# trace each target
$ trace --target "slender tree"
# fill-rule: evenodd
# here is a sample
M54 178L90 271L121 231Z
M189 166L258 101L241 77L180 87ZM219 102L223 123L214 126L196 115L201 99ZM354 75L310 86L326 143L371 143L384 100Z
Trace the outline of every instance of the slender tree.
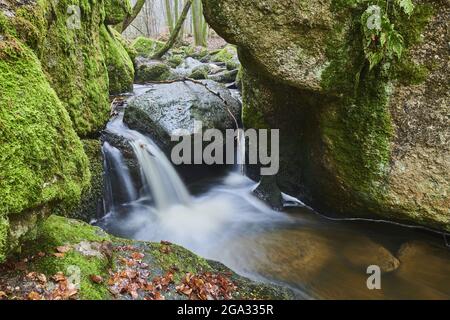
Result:
M154 59L159 59L161 58L172 48L176 41L179 35L179 33L188 15L190 9L194 0L186 0L183 10L179 18L175 27L171 34L169 39L166 43L162 49L153 56Z
M167 24L169 28L169 32L172 33L174 29L174 19L170 0L165 0L165 7Z
M131 24L134 21L141 11L146 1L147 0L137 0L137 1L132 10L132 13L121 23L116 26L116 30L117 30L121 33L123 33Z

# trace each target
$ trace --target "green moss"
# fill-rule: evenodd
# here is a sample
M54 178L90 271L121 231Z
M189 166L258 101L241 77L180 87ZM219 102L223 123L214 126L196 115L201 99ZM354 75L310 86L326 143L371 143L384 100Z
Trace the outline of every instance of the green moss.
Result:
M164 46L164 43L150 38L142 37L138 37L133 41L132 46L136 51L138 56L144 57L146 58L150 58L159 50Z
M189 78L200 80L203 79L208 79L208 76L210 69L208 65L200 65L192 70L192 72L189 76Z
M79 139L74 131L69 117L54 91L47 82L40 64L35 54L17 39L10 37L0 43L0 94L2 98L0 104L0 216L5 216L19 214L26 209L38 207L48 203L60 204L61 210L69 210L78 203L82 191L87 187L90 176L87 159Z
M111 95L114 95L132 91L134 79L134 68L133 63L125 48L122 45L122 43L116 39L122 37L117 32L113 33L112 29L106 26L102 26L100 30L103 50L106 60L109 82L109 91Z
M2 262L6 260L7 245L9 226L9 222L7 217L3 215L0 215L0 262Z
M46 252L46 256L33 261L29 269L45 274L49 277L59 272L63 272L68 277L75 271L74 267L80 269L80 298L88 300L99 300L111 298L109 291L105 285L93 283L90 279L91 274L101 276L106 280L108 277L108 270L111 266L109 259L103 256L86 256L74 249L65 254L63 258L57 258L50 253L55 252L56 247L69 245L73 247L81 242L101 243L103 241L109 241L110 237L101 230L78 221L56 216L51 216L41 227L39 231L40 235L34 245L30 243L27 247L25 254L35 254L38 252Z
M183 61L183 56L179 54L174 55L170 56L168 60L167 61L169 65L173 68L175 68L179 66Z
M364 53L362 42L363 37L359 18L364 9L357 6L343 8L342 21L337 20L334 34L330 35L327 47L327 56L331 62L327 68L322 74L322 87L337 96L333 103L326 102L319 116L320 128L323 140L327 147L328 163L331 163L336 174L338 183L344 188L350 198L359 199L369 208L376 203L381 204L391 155L390 144L393 137L393 126L388 106L389 102L391 82L396 79L403 83L419 83L425 80L427 73L426 68L408 62L405 55L401 60L386 65L381 65L370 71ZM425 25L421 13L419 18L402 16L397 19L396 24L405 37L405 44L407 49L417 42L419 34ZM353 22L347 29L343 19L348 19L349 14L353 18ZM417 10L421 12L420 5Z
M218 62L229 63L231 59L232 61L237 55L237 50L235 46L231 45L228 45L225 47L217 53L212 56L212 61L214 62Z
M162 244L153 243L149 243L147 252L156 260L159 268L167 271L174 268L178 271L173 275L176 282L180 281L183 276L187 273L198 274L198 273L212 271L211 267L206 260L196 255L185 249L174 244L170 245L170 253L162 253L161 250Z
M153 62L148 64L143 64L139 66L136 71L136 75L135 80L139 83L143 83L153 81L161 81L168 80L171 76L171 70L169 66L161 62Z
M22 8L31 12L40 10L46 18L45 33L42 38L42 42L39 47L40 59L49 81L71 117L77 133L81 136L85 136L100 130L108 120L109 112L108 76L104 57L102 53L99 35L104 17L104 11L103 2L92 2L84 0L62 0L55 2L41 0L35 5L27 5ZM81 24L70 27L67 22L71 15L66 10L71 5L79 6L81 10Z
M127 16L131 14L132 10L131 3L129 0L104 0L105 10L105 23L108 25L115 25L120 23L124 21Z

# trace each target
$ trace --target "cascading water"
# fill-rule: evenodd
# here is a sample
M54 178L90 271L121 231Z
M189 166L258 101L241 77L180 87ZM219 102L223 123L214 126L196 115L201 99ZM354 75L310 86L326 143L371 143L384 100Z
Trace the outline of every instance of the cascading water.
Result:
M203 192L194 196L190 195L187 188L166 156L151 139L127 127L123 122L122 113L108 124L107 131L128 141L139 166L141 183L136 183L136 174L132 175L120 151L109 144L104 144L106 190L105 201L108 214L96 223L113 234L133 239L159 242L165 240L179 244L204 257L222 262L235 271L256 280L275 282L290 286L300 298L320 297L325 298L373 298L373 292L366 289L366 270L357 264L363 261L374 264L372 251L379 252L379 244L367 236L367 231L383 237L381 243L389 248L398 248L405 242L417 238L416 234L409 233L403 229L369 225L354 225L320 219L295 198L283 195L285 204L304 208L296 210L296 215L273 211L251 194L256 184L243 175L245 150L243 131L239 136L237 155L238 164L231 173L219 180L215 179L202 185ZM445 284L450 282L448 268L448 255L441 253L439 259L432 255L423 257L432 259L425 266L431 270L427 274L414 271L421 269L407 264L384 279L384 297L395 298L423 298L419 292L432 292L436 297L449 298L450 294ZM145 87L137 86L135 90L136 94L145 91ZM138 191L134 185L142 185Z

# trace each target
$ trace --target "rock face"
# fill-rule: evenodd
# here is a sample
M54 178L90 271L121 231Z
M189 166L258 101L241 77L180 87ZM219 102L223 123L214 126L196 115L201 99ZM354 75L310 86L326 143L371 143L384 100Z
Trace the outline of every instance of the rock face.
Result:
M450 129L448 125L449 84L448 46L445 29L450 8L448 1L413 1L416 5L412 15L398 14L392 17L395 28L402 34L405 48L402 56L389 66L383 64L370 70L364 54L361 18L370 3L330 0L320 2L298 1L203 0L207 20L214 29L228 41L238 46L239 55L243 66L242 78L244 107L243 114L245 127L281 129L281 170L277 180L283 190L296 195L326 211L351 215L381 215L390 219L408 221L450 231Z
M221 130L236 128L236 124L230 113L231 112L236 119L239 117L240 107L239 103L231 95L228 89L219 84L209 81L202 81L203 85L189 81L180 81L168 84L160 84L154 85L145 93L130 100L125 113L124 121L131 128L144 133L148 133L162 143L164 147L168 147L172 145L171 139L170 135L176 130L182 129L194 134L194 120L203 122L203 129L213 128ZM222 97L220 98L211 92L217 93ZM223 103L227 100L227 104Z
M103 126L109 117L109 90L110 84L107 67L114 65L126 66L130 60L122 50L118 59L104 53L100 33L105 27L105 2L67 1L1 1L0 10L0 146L1 153L0 160L0 263L10 253L17 249L24 240L34 238L35 225L52 213L68 214L78 205L82 194L86 194L91 182L89 163L79 137L95 133ZM116 78L125 77L130 68L115 68ZM115 45L122 40L112 37L107 39L109 45ZM81 20L76 19L80 8Z
M39 61L32 51L16 38L8 36L0 42L0 117L0 242L0 263L4 260L6 255L16 248L19 244L42 218L49 214L50 208L61 211L76 204L80 197L82 190L87 187L90 176L88 166L88 162L80 141L73 128L68 113L49 84L44 74ZM0 24L0 29L5 26Z

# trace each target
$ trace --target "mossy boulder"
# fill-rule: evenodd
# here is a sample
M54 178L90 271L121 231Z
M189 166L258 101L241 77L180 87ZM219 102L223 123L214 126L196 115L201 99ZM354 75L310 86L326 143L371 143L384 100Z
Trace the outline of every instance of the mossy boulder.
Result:
M240 64L238 58L237 50L236 46L231 45L227 45L222 49L217 52L212 54L211 59L212 62L219 62L224 63L227 67L228 70L234 70L239 68Z
M134 69L133 62L125 47L123 45L121 39L122 36L116 31L114 29L107 26L103 26L100 31L102 46L107 65L109 82L109 94L114 95L132 91L134 80Z
M71 117L75 129L80 136L88 136L100 130L108 120L109 114L109 79L106 59L110 60L119 55L123 56L119 47L111 56L105 57L103 50L101 32L104 27L106 11L123 10L123 6L129 6L128 1L89 2L84 0L71 1L63 0L55 2L48 0L34 0L19 4L7 2L1 9L8 14L3 19L9 20L9 31L33 49L41 62L42 66L51 86L56 92ZM116 88L116 82L111 86Z
M187 273L194 275L205 273L226 275L238 289L232 293L232 299L291 299L293 294L289 290L274 286L254 282L239 276L221 264L216 262L206 260L177 245L166 243L161 244L135 241L116 238L107 234L102 230L79 221L57 216L52 216L38 229L38 241L29 243L21 258L29 256L28 271L45 275L46 279L51 279L56 273L73 279L78 288L76 298L88 300L131 299L131 295L124 290L113 295L114 289L109 279L114 279L114 274L126 273L131 274L138 272L139 281L147 281L152 282L156 278L161 277L170 272L174 275L172 281L165 290L161 290L161 294L166 299L182 300L188 297L177 292L176 286L181 284ZM4 282L14 284L20 283L21 288L32 287L32 283L23 284L27 278L15 270L0 273L0 279ZM134 299L144 299L147 293L143 290L136 290ZM93 282L92 275L99 279ZM46 291L50 290L47 283ZM16 296L21 294L16 292Z
M160 41L149 38L143 37L139 37L134 40L132 44L132 48L137 51L137 56L147 58L152 58L154 54L160 50L164 45L164 43Z
M6 255L19 247L21 240L33 235L28 232L34 228L37 222L48 216L51 210L65 212L76 206L83 191L88 185L90 177L88 162L80 141L73 128L68 113L47 80L38 58L26 45L13 36L5 34L2 32L0 43L0 194L0 261L4 260Z
M172 78L172 74L170 66L158 60L151 60L143 58L138 58L136 61L136 70L135 81L138 83L144 83L154 81L163 81Z
M130 0L104 0L105 12L105 23L108 25L116 25L124 21L126 17L132 13L132 8Z
M348 215L381 215L389 219L407 221L450 231L450 209L448 159L450 154L449 127L445 122L449 102L448 42L445 38L445 20L450 8L447 1L414 1L415 8L411 16L397 11L392 22L402 35L405 49L402 58L388 64L384 63L370 70L364 53L361 17L368 5L355 1L330 0L322 2L300 1L267 1L259 3L250 0L234 1L203 0L205 14L210 25L229 42L237 45L243 68L242 77L245 127L281 129L281 170L277 180L281 188L313 204L321 210Z

